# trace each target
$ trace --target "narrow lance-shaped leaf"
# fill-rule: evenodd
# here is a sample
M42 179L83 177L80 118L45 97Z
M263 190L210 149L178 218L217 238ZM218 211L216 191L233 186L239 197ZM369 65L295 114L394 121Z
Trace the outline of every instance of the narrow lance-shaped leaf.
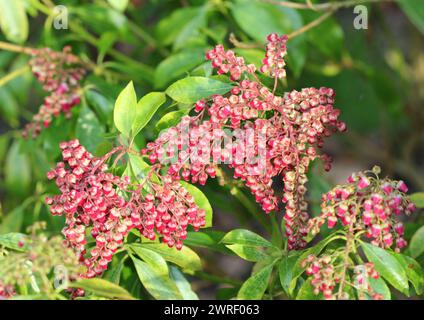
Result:
M261 246L268 247L272 246L272 243L255 233L249 230L241 229L236 229L227 233L221 241L222 243L227 244L239 244L251 246Z
M214 94L224 94L228 92L232 87L232 85L218 80L201 77L188 77L174 83L166 89L166 94L170 97L177 102L189 104L210 96Z
M132 136L137 135L147 124L151 119L160 106L166 101L166 97L165 93L161 92L151 92L140 99L140 100L137 104L135 118L132 124Z
M418 229L412 237L410 243L409 250L413 258L414 257L415 258L421 255L424 251L424 226L422 226L422 227Z
M77 288L81 288L85 290L93 293L98 296L103 297L114 299L128 300L132 300L134 299L127 290L111 282L104 279L96 278L90 279L81 279L74 282L70 283L70 287Z
M129 138L131 131L133 122L136 115L137 99L136 94L133 83L131 81L119 95L115 103L114 112L114 123L119 132L121 132L125 137Z
M25 10L24 1L18 0L11 1L9 0L0 0L0 10L1 14L0 19L0 26L7 39L14 42L19 43L23 43L28 37L29 30L28 19Z
M239 299L254 300L258 300L262 298L268 286L270 278L274 265L273 263L267 266L266 266L245 281L239 291L237 296Z

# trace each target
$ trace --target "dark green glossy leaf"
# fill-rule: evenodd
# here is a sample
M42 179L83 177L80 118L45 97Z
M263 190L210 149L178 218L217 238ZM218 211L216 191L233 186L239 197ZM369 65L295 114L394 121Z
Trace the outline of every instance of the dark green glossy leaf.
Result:
M374 263L376 271L387 281L394 287L401 292L408 295L408 280L404 269L393 255L385 250L367 243L362 243L361 245L368 260Z
M258 300L262 298L268 286L271 275L274 265L275 264L271 264L266 266L246 280L241 287L237 295L237 299L252 300Z
M227 244L239 244L249 246L258 246L271 247L273 244L259 235L249 230L243 229L236 229L227 233L221 241L222 243Z

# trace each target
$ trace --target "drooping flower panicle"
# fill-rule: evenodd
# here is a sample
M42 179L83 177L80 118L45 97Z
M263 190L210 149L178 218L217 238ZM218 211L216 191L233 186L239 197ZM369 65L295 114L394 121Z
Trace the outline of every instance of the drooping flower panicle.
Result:
M45 99L38 112L33 118L31 122L27 124L23 132L24 137L32 136L34 138L40 133L43 127L45 128L49 126L54 117L58 116L62 113L67 117L71 117L71 109L80 103L80 82L86 72L79 58L70 53L70 47L65 47L62 52L55 52L48 48L34 50L32 57L29 63L33 73L37 79L42 85L44 90L50 94Z
M182 246L182 242L188 234L186 230L189 224L196 230L205 225L205 211L196 205L193 198L183 186L166 176L162 177L152 172L142 184L132 184L127 176L119 177L107 172L106 162L114 152L122 151L119 147L113 150L102 158L96 158L87 151L80 145L78 139L67 142L61 143L63 162L59 162L54 170L47 173L48 179L54 179L62 194L46 199L53 215L60 215L64 214L66 218L65 227L62 231L69 246L75 249L88 270L86 276L90 278L103 273L115 252L121 247L125 237L132 228L139 229L141 234L153 241L158 233L162 236L162 241L170 247L174 246L180 250ZM95 240L95 246L87 252L88 232L89 227L91 235ZM142 189L148 186L148 193L144 194ZM154 174L155 179L150 178Z
M182 178L187 181L205 183L208 177L215 177L216 165L224 163L234 170L234 178L243 180L265 212L276 210L281 200L277 198L272 187L273 179L278 176L284 181L284 195L282 199L286 206L285 222L289 249L302 248L306 244L302 238L306 235L307 207L304 197L307 179L306 175L311 161L318 158L324 159L326 170L331 168L331 158L317 150L323 146L323 141L335 131L346 131L346 125L337 119L341 111L333 108L335 92L328 88L306 88L299 91L294 90L281 97L276 95L259 81L255 74L255 66L246 65L243 58L236 56L232 50L225 51L222 45L218 45L206 54L206 58L212 61L212 67L218 70L218 74L229 74L234 86L228 95L217 95L198 101L195 105L196 116L185 116L176 127L169 128L156 141L149 143L142 153L149 156L151 163L171 163L168 174L176 180ZM271 34L268 38L267 54L261 71L278 78L284 77L286 46L287 37Z
M381 179L378 175L380 169L376 167L371 171L366 171L353 174L348 178L348 183L344 185L338 186L327 193L323 195L321 208L322 212L320 216L309 221L309 230L314 234L318 233L322 225L326 222L329 228L334 228L339 221L342 226L355 230L356 233L365 232L365 236L370 239L372 244L385 248L389 248L394 245L397 251L406 246L406 242L404 238L404 228L398 217L402 214L408 215L415 211L415 206L410 200L406 193L408 189L405 182L392 180L387 178Z

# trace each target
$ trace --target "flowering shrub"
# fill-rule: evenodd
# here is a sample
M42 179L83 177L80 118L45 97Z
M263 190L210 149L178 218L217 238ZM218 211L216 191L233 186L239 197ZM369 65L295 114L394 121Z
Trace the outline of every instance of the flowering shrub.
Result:
M19 1L0 2L0 11L18 13L15 18L1 21L0 28L9 42L0 42L0 48L20 55L16 62L0 51L0 67L11 71L0 79L0 96L10 108L0 107L0 115L13 130L0 136L0 162L5 153L0 216L0 299L196 299L200 298L275 300L283 299L368 300L422 298L424 291L423 263L424 243L421 210L424 205L422 192L408 192L424 188L416 158L420 157L421 112L405 93L421 87L412 65L394 76L387 71L401 67L387 49L372 55L385 57L380 70L343 42L343 30L333 15L338 10L355 5L357 1L321 3L257 0L189 1L171 3L127 1L68 2L73 17L66 30L48 29L56 17L54 1L35 1L21 6ZM25 13L47 15L42 35L34 48L21 46L27 36L19 27L5 27L9 22L27 18ZM38 90L43 104L33 112L18 108L37 99ZM35 88L26 102L20 88ZM147 32L139 26L154 21L154 32ZM373 162L380 164L368 170L351 173ZM376 130L384 124L390 125L390 130ZM233 258L231 268L223 255ZM148 15L156 11L161 21ZM339 178L350 175L345 183Z

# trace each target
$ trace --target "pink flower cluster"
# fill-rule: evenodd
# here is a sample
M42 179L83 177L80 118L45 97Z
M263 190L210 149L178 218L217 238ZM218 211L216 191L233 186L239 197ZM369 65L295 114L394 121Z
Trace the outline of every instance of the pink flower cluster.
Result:
M45 99L37 114L33 118L32 122L28 123L23 132L24 137L28 137L31 134L34 139L41 131L42 127L48 127L54 117L56 117L63 112L66 117L71 117L71 108L80 103L80 82L85 74L85 70L82 66L81 62L78 57L71 54L69 47L65 47L62 52L55 52L48 48L33 51L33 57L29 63L35 76L42 85L44 90L50 94Z
M279 36L274 33L267 36L268 43L266 49L266 55L262 62L263 64L260 70L263 74L268 74L272 77L276 77L280 79L286 77L286 72L284 68L285 64L284 58L287 53L286 43L289 38L285 35Z
M394 243L397 251L408 245L403 237L404 232L404 228L402 223L398 221L398 217L403 213L408 215L415 210L415 205L411 202L406 194L408 190L406 184L402 181L396 181L386 178L380 179L378 175L380 168L376 167L371 171L366 171L353 174L349 177L346 185L338 186L327 193L323 195L322 212L320 216L309 221L309 230L314 234L318 233L320 228L326 221L329 228L334 228L338 221L345 226L356 232L360 232L365 231L365 236L372 240L371 243L382 248L390 248Z
M120 247L129 231L134 228L140 230L141 234L151 240L155 239L156 234L160 234L164 243L171 247L175 245L177 249L181 249L183 241L187 235L186 229L189 224L196 230L205 225L205 212L196 205L193 198L186 189L168 177L162 177L158 174L151 172L143 184L137 185L131 184L128 177L118 177L106 172L108 166L104 163L116 152L123 150L119 146L101 158L94 157L79 144L78 139L61 143L63 162L58 163L55 169L47 173L48 179L54 179L61 193L51 198L46 199L53 215L66 215L66 224L63 233L69 246L73 248L80 255L80 259L87 267L87 277L93 277L100 274L106 269L114 254ZM87 253L87 231L91 228L91 237L95 239L95 245ZM147 194L143 193L143 188L149 190ZM155 179L150 179L154 173Z
M353 286L360 294L360 298L365 298L364 293L367 293L372 299L377 300L384 299L381 295L375 292L370 285L369 280L370 278L379 279L379 274L374 268L374 263L366 263L363 265L349 266L352 272L353 281L351 282L346 280L346 274L342 274L346 271L343 260L333 256L325 254L319 257L310 254L301 264L302 268L306 268L306 274L311 277L311 284L314 289L313 291L316 296L321 292L326 300L339 299L349 299L344 289L342 292L336 292L335 288L341 285L346 286Z
M17 294L16 293L16 292L12 285L4 285L0 283L0 300L5 300L10 298Z
M324 159L327 171L331 166L331 159L326 155L320 155L318 150L323 144L324 139L336 131L346 131L346 125L337 119L341 111L333 108L335 92L328 88L307 88L287 93L282 97L276 95L259 81L255 74L255 66L246 65L243 58L236 57L232 50L226 51L219 45L206 54L206 58L212 61L212 66L217 69L219 74L229 74L234 86L228 95L217 95L198 101L195 105L196 116L185 116L178 125L167 130L156 141L149 143L142 153L149 156L151 163L170 163L168 174L176 180L181 178L204 184L209 177L215 177L217 164L225 164L234 170L234 177L245 182L265 212L276 210L280 201L284 202L286 207L285 223L289 249L302 248L305 244L303 237L307 234L306 223L308 219L304 197L306 191L307 173L310 162L317 158ZM285 75L283 58L285 54L287 37L271 34L268 38L267 54L262 71L279 78ZM279 200L272 189L273 179L278 176L284 180L284 196ZM243 73L250 76L242 78Z

